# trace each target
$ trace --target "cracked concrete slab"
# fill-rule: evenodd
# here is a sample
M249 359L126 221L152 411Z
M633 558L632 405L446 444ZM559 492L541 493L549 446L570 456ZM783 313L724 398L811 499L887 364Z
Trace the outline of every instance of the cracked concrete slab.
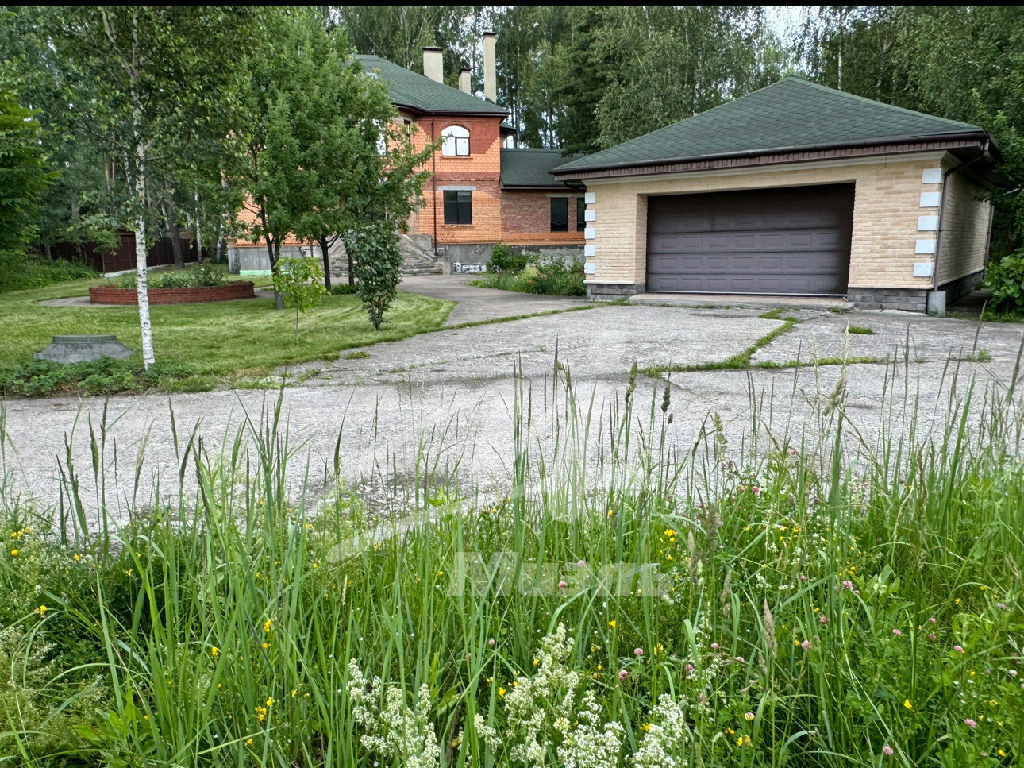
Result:
M339 444L343 478L362 493L386 499L410 492L424 469L458 483L467 493L508 490L514 454L513 411L518 388L529 416L523 439L533 453L557 465L586 454L587 473L596 485L607 470L608 426L623 406L631 366L692 365L722 361L750 347L783 322L759 317L759 310L616 305L476 327L450 329L365 348L370 357L326 362L319 376L284 390L282 412L295 456L287 480L294 493L305 487L311 497L330 489L334 449ZM868 444L884 429L907 430L909 421L899 410L905 396L919 399L922 414L919 434L943 438L949 418L947 398L955 382L945 362L950 351L971 350L978 324L897 313L798 311L801 322L759 350L752 360L784 362L813 351L821 357L892 354L911 334L910 364L833 366L787 370L708 370L655 378L639 375L633 397L641 421L661 401L667 381L671 391L665 444L686 462L708 434L710 414L719 415L730 460L767 450L784 439L813 446L830 437L823 416L840 381L844 381L850 445ZM176 485L178 461L169 426L173 408L180 437L197 425L207 452L214 457L243 429L242 447L252 456L253 436L244 434L247 414L258 423L261 411L272 409L277 392L244 390L188 394L112 397L107 407L108 442L103 461L114 516L125 517L134 493L143 506L151 502L160 475L164 494ZM52 399L7 401L5 423L6 493L36 498L43 509L57 505L60 485L58 462L66 456L65 437L81 478L84 504L96 514L88 430L102 419L104 400ZM1010 383L1024 326L988 324L981 327L977 346L992 355L987 362L962 362L958 393L972 376L979 386L1004 389ZM582 414L592 408L591 433L577 435L565 429L566 396L552 380L565 381L564 371L554 369L556 343L560 363L571 372ZM871 335L846 335L848 324L872 328ZM522 379L512 379L513 365L522 360ZM141 468L139 488L133 487L137 457ZM701 448L689 468L695 468L706 454ZM187 475L186 493L194 489L193 475Z

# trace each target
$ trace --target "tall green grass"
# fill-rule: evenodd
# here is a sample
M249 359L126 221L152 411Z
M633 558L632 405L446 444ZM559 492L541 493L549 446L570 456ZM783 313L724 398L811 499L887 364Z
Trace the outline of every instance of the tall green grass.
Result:
M905 365L889 366L877 435L858 434L846 416L843 380L823 395L806 426L785 420L750 387L750 423L738 448L714 413L689 451L675 448L668 428L678 405L669 381L644 397L634 369L622 397L605 408L583 396L558 362L544 390L516 378L512 469L505 495L468 495L443 476L429 440L400 506L370 510L340 482L343 436L327 467L300 466L307 478L326 472L331 492L288 494L290 465L302 461L277 402L212 454L200 434L174 435L178 468L150 505L134 504L128 524L117 525L110 510L139 487L134 466L104 478L109 447L103 420L91 426L92 466L75 466L70 451L60 465L61 491L53 525L9 495L0 534L0 765L225 766L613 765L744 766L1015 766L1024 752L1024 601L1021 594L1024 520L1020 399L1013 388L978 390L951 367L943 401L929 404L914 396ZM548 444L533 439L535 428L554 436ZM937 430L924 415L945 411ZM84 499L83 472L97 493Z

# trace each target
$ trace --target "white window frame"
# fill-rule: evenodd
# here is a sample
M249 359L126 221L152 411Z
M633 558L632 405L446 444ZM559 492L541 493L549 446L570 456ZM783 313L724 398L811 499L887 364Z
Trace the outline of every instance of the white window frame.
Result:
M441 134L442 142L442 156L447 157L470 157L470 133L468 129L460 125L451 125L442 130Z

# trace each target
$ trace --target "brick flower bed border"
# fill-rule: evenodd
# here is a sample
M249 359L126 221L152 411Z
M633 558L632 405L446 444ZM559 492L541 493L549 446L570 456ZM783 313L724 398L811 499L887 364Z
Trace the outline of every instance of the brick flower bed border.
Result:
M171 304L212 302L254 297L254 283L247 281L240 281L217 286L176 288L150 288L148 292L150 304ZM134 305L138 303L136 289L123 289L112 286L96 286L89 289L90 303Z

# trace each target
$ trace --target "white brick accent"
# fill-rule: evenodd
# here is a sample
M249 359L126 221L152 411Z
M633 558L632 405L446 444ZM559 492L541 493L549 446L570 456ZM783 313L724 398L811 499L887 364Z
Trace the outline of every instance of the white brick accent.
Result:
M918 216L918 231L938 231L938 216L935 215Z
M938 207L940 204L940 192L925 192L920 194L920 207Z
M584 240L594 240L596 237L595 227L586 227L584 230Z
M934 270L934 262L915 262L913 268L913 277L932 277Z
M585 244L584 247L584 257L587 259L591 259L596 257L596 245L592 244Z
M592 191L587 191L589 192L585 192L585 205L591 205L596 203L596 193Z
M584 264L584 273L588 275L592 275L596 274L596 264L592 262L589 262Z
M942 168L927 168L922 171L921 183L926 184L937 184L942 182Z
M596 210L589 209L584 212L584 220L587 222L596 222Z
M936 250L936 239L917 239L915 246L915 254L934 254Z

